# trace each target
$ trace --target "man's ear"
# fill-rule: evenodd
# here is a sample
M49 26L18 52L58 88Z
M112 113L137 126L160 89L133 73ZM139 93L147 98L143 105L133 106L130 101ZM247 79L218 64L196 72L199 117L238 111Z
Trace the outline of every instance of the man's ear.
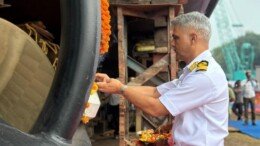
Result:
M197 41L198 37L197 34L193 33L190 34L191 42L193 44Z

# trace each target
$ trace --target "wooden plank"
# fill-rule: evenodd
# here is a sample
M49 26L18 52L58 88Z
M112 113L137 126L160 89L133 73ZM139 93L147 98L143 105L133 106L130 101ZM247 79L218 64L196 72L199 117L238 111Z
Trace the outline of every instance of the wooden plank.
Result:
M140 3L141 4L127 3L119 3L112 1L110 1L110 5L112 6L123 7L158 7L171 6L175 6L183 4L181 3L177 3L179 4L173 3L163 3L153 4L149 3L149 4L144 3L146 4Z
M176 78L177 77L178 65L176 58L176 53L172 47L171 42L172 41L171 32L172 27L171 22L174 19L175 15L175 11L174 7L169 7L168 24L168 47L170 50L169 49L170 57L170 79L172 80Z
M139 74L145 71L147 68L147 67L143 65L145 64L140 63L134 59L129 56L128 56L127 60L127 64L129 68L133 70L138 74ZM161 85L164 81L161 77L156 75L157 76L155 76L149 80L154 84L157 85Z
M154 4L163 4L161 3L166 4L164 3L168 4L170 3L177 4L178 4L179 0L151 0L151 3Z
M151 0L110 0L110 3L127 4L150 4L151 2Z
M165 16L157 16L159 17L155 17L154 20L154 27L167 27L167 21Z
M133 7L124 7L123 10L123 15L127 16L140 17L138 18L152 19L157 20L155 19L160 19L160 17L164 16L165 20L168 14L168 10L165 8L168 8L168 6L164 6L158 7L148 5L145 7L140 7L142 6L138 7L139 6ZM162 20L158 20L157 23L161 23L160 21ZM167 22L166 21L164 25L167 26ZM178 7L180 6L175 6Z
M124 37L125 32L124 27L124 20L123 11L121 7L119 7L117 8L118 26L118 55L119 65L118 63L119 69L119 80L123 83L125 84L126 82L126 65L126 52L127 48L125 48L125 41L126 41ZM119 113L119 145L125 146L126 145L124 139L126 131L125 124L127 122L125 116L126 111L125 100L123 96L120 96Z
M165 54L160 54L162 53L158 54L160 53L154 53L152 54L153 62L154 63L155 63L159 61L159 60L165 56ZM160 73L164 72L168 72L168 66L166 66L160 70Z
M131 140L124 139L124 141L125 141L127 146L136 146L135 142L129 141Z
M154 18L152 19L157 19L155 18L163 16L166 18L168 14L168 6L165 6L165 7L159 10L153 11L152 17Z
M142 129L142 111L140 109L136 109L136 122L135 127L136 125L135 129L136 127L136 131L141 131Z
M181 6L175 7L175 13L176 17L178 15L184 14L184 10L183 5L179 5Z
M177 78L177 72L179 67L178 66L178 62L176 60L176 53L172 48L170 51L170 80L172 80L176 78Z
M168 31L167 27L159 27L161 28L156 28L154 31L154 35L155 47L168 47L168 37L165 37L168 35Z
M130 85L139 86L143 84L154 76L161 70L165 67L167 67L168 63L169 57L168 55L165 55L162 59L157 62L150 67L141 74L134 79L130 82L127 84ZM140 131L142 126L142 111L138 109L136 109L136 131Z
M128 29L127 23L124 23L124 40L125 40L123 44L124 44L125 52L125 85L128 81L128 74L127 61L127 57L128 51L127 53L128 48L127 50L128 46L128 32L127 27ZM125 122L125 134L124 138L129 138L129 103L127 99L126 101L125 97L123 100L126 102L124 102Z
M178 7L181 5L179 4L117 4L111 3L110 6L113 7L122 7L120 8L126 9L126 8L131 10L134 11L142 12L147 13L153 13L153 15L161 14L159 15L163 14L162 13L167 16L169 14L164 12L168 11L167 7L172 6Z
M165 16L166 18L168 15L168 7L171 6L176 7L176 11L179 10L181 5L179 4L121 4L111 3L111 7L120 7L126 12L123 12L123 15L138 17L142 18L151 19L157 19L157 17Z
M124 10L123 8L123 15L127 16L131 16L136 17L148 19L152 19L153 18L141 12L129 10L130 9L125 8Z
M186 4L188 0L151 0L151 3L154 4Z
M154 128L152 129L156 129L160 126L158 125L157 125L154 123L152 123L154 122L150 120L147 116L142 113L142 117Z
M168 63L169 57L169 55L168 54L166 55L161 59L157 62L155 63L146 70L141 74L139 75L134 79L130 82L129 81L128 85L133 85L138 86L142 85L147 81L157 74L165 67L168 67L166 66L170 64Z

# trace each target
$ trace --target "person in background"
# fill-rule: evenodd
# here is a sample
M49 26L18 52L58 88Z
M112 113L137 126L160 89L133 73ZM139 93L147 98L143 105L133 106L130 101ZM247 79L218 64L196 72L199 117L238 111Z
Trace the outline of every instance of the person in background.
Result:
M233 113L237 116L237 120L242 120L243 108L243 96L242 92L241 81L239 80L238 79L235 83L233 90L234 90L235 95L235 99L232 109Z
M119 129L119 110L120 96L117 94L111 94L109 95L108 108L107 106L108 110L108 116L110 117L108 125L110 128L114 130L114 138L117 139L118 139Z
M97 73L96 75L96 79L99 91L112 94L121 94L122 96L141 110L152 116L158 117L170 114L175 117L172 132L173 139L175 143L175 146L199 145L200 146L224 146L224 139L228 134L228 105L229 101L228 96L228 85L225 74L220 66L215 60L208 49L211 32L211 28L209 20L206 16L198 12L191 12L184 14L178 15L172 22L173 27L171 32L172 36L172 46L175 50L178 59L183 61L187 64L183 71L182 75L178 78L156 87L148 86L129 86L125 85L118 80L111 78L105 74Z
M228 84L228 88L229 98L229 107L228 109L229 117L230 120L232 112L232 107L234 103L235 99L235 94L231 85L232 84Z
M252 125L256 126L255 119L255 99L256 93L255 95L255 90L257 87L257 81L251 78L251 72L247 71L246 73L246 77L247 79L243 81L243 85L242 87L243 91L244 107L244 115L245 119L244 121L244 125L248 125L248 107L250 104L251 109L251 113Z

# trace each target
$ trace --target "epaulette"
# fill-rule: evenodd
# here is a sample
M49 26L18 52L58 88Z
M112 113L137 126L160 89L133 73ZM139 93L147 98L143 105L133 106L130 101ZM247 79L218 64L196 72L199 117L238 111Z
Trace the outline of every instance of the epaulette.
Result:
M196 72L201 71L207 71L208 63L209 65L208 61L204 60L203 60L199 62L194 62L189 68L190 72L191 72L196 69Z
M208 61L204 60L200 61L197 65L196 73L198 71L207 71L208 65L209 64Z

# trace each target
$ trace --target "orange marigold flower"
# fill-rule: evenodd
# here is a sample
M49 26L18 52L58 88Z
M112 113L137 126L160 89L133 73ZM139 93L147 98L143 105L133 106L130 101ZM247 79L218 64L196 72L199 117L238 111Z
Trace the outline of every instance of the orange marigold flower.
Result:
M109 4L108 0L101 0L101 35L100 50L100 54L104 54L104 53L108 52L110 38L111 32L110 20L111 18L109 10Z
M90 94L92 94L96 92L97 92L98 88L97 84L94 82L91 89Z
M88 108L90 105L87 101L85 104L85 108Z
M89 121L89 117L85 116L81 116L83 117L81 119L82 123L87 124Z

